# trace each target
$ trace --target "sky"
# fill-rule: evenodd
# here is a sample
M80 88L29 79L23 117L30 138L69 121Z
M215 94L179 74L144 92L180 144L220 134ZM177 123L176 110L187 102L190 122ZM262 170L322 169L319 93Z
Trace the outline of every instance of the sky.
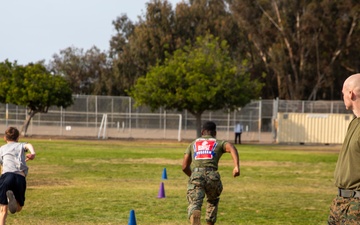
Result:
M85 51L94 46L105 52L109 49L109 42L111 38L115 33L112 23L119 16L125 14L134 22L138 21L138 16L143 15L146 11L146 4L151 0L1 0L0 5L1 10L0 17L0 63L7 59L11 62L17 61L18 64L23 65L33 62L37 62L41 60L50 61L54 54L59 54L61 50L71 47L81 48ZM168 0L174 9L180 0Z

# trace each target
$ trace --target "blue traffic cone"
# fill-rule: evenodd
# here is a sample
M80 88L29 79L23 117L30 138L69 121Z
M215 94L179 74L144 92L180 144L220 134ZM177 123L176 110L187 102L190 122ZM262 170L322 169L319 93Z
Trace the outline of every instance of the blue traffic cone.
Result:
M136 211L132 210L130 212L129 222L128 220L128 225L136 225L137 223L136 224L135 212Z
M156 197L161 198L165 198L165 195L164 184L165 183L161 182L158 194L158 196Z
M167 175L166 168L164 168L163 171L162 175L162 179L165 180L167 179Z

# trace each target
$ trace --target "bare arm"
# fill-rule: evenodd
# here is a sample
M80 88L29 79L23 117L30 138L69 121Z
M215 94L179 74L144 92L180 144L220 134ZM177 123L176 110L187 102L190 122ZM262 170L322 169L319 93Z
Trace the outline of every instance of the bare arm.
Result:
M31 160L33 160L35 158L35 154L36 154L33 146L31 145L33 144L28 143L26 144L24 145L26 146L24 146L26 150L27 150L31 153L29 154L27 154L26 157L26 161Z
M182 170L186 175L190 177L192 172L191 171L190 165L192 161L191 156L190 154L184 154L184 156L182 164Z
M231 154L233 161L234 166L233 173L233 177L241 176L240 175L240 168L239 163L240 165L238 152L236 148L233 144L232 144L228 142L225 146L225 150L226 152Z

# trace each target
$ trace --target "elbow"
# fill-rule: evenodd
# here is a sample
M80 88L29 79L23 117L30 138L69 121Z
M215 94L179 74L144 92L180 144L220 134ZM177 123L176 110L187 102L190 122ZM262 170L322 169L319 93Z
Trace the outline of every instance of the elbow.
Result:
M188 165L184 165L182 166L182 170L186 175L190 176L191 172L190 166Z
M182 171L185 172L186 172L187 168L189 167L185 165L182 165Z

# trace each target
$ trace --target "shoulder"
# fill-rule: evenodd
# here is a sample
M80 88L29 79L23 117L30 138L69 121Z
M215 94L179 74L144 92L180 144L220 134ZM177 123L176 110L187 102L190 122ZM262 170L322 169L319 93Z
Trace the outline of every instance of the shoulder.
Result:
M185 154L191 154L191 152L193 148L194 142L196 141L194 141L190 143L187 147L185 151Z
M222 148L223 149L225 149L227 144L231 143L225 140L217 140L218 144L218 146Z

